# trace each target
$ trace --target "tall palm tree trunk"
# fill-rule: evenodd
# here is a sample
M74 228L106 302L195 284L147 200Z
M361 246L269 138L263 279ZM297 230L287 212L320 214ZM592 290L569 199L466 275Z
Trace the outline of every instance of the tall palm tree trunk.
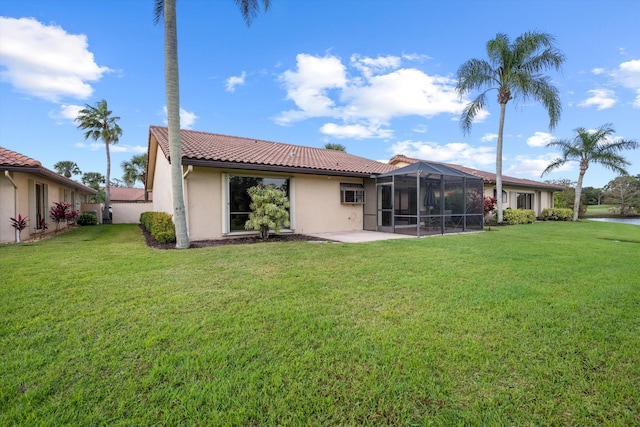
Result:
M578 221L579 212L581 196L583 178L587 170L581 166L579 175L575 190L574 210L573 213L573 221L576 222Z
M102 224L111 224L111 220L109 208L111 203L110 192L110 169L111 165L110 158L110 148L109 150L110 140L105 142L107 161L106 179L105 186L105 205L103 209L102 216Z
M165 0L164 5L165 43L165 74L168 122L168 133L170 156L174 219L176 230L176 248L183 249L189 248L190 244L188 235L183 190L183 181L180 127L179 77L178 66L177 41L176 8L176 0Z
M503 140L503 135L506 107L506 103L500 103L500 114L498 136L496 154L496 183L497 215L497 222L502 224L503 220L502 176L502 162Z

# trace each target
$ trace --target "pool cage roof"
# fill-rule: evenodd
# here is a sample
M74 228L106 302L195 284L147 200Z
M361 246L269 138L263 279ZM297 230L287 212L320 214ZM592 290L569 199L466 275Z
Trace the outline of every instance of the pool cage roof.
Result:
M439 234L479 231L483 229L484 221L484 184L482 178L442 164L421 161L377 176L376 181L378 188L378 230L382 231L420 236Z
M480 177L466 173L445 165L421 161L377 176L379 178L400 175L412 175L419 173L422 175L440 175L462 177L483 180Z

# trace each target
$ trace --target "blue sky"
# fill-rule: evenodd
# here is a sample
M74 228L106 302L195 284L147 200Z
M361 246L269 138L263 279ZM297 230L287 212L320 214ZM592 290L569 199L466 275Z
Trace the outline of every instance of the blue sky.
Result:
M344 144L350 153L382 161L397 154L459 164L494 172L498 111L494 92L483 120L476 123L468 136L462 133L458 118L468 98L460 100L454 92L456 69L468 59L486 57L485 43L501 31L514 38L531 29L551 33L567 59L561 73L549 72L560 93L563 109L559 125L550 132L546 112L536 103L508 105L505 129L504 174L539 180L541 171L558 154L543 146L551 139L572 137L576 127L594 128L612 122L618 137L640 140L640 2L635 0L471 1L367 0L272 0L271 8L247 28L232 0L177 0L182 121L182 128L317 147L330 142ZM120 163L146 150L149 125L166 125L163 60L163 26L153 24L153 1L1 0L0 5L0 145L37 159L50 168L59 160L74 160L82 171L106 172L104 145L85 140L73 121L79 107L106 99L124 131L118 145L112 147L112 177L121 177ZM584 185L602 187L617 174L593 165L587 172ZM543 179L578 178L577 165L573 164ZM625 152L633 175L640 173L640 150Z

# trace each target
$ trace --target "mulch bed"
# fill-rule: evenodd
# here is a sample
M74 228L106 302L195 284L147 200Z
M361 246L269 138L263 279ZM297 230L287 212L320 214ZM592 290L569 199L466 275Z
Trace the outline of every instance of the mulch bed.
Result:
M206 240L192 241L190 247L191 248L200 248L231 245L265 243L259 236L247 236L249 237L232 238L226 239ZM311 236L299 234L280 234L280 235L271 235L266 242L282 242L305 241L328 241L328 240ZM175 243L159 243L151 235L141 224L138 224L144 237L147 246L158 249L175 249Z

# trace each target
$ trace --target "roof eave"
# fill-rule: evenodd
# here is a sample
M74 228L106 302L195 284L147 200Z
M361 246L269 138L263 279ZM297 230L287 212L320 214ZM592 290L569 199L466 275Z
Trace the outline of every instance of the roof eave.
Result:
M47 169L43 167L26 167L16 166L0 165L0 170L7 170L12 172L29 173L46 177L60 183L85 192L94 195L98 194L98 191L92 188L72 180Z
M324 169L320 169L304 167L296 167L275 165L234 162L186 158L183 158L182 165L189 165L225 169L249 170L258 171L266 171L288 173L323 175L367 178L376 172L365 172L345 171Z

